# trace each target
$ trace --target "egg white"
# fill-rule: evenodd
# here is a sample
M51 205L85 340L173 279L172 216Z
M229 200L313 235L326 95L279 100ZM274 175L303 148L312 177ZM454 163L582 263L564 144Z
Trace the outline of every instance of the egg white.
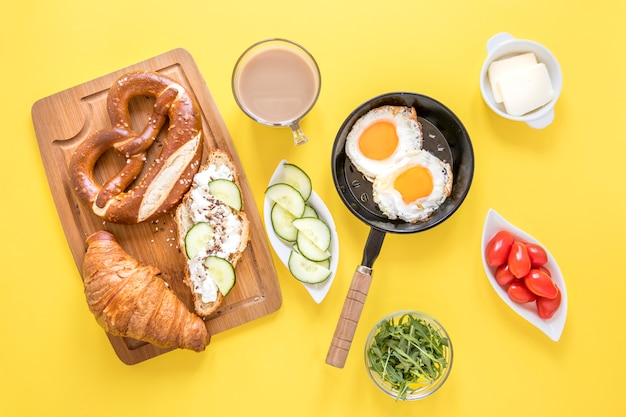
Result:
M399 219L412 223L428 220L434 211L438 209L450 194L452 189L452 172L450 164L441 160L426 150L409 152L395 167L376 177L373 183L373 198L383 213L390 219ZM433 190L429 195L408 203L405 203L399 191L394 188L396 178L407 169L419 165L429 170L433 180Z
M345 150L347 155L357 170L361 172L368 180L373 181L379 174L389 171L410 152L421 149L423 140L421 126L417 118L415 109L409 107L385 105L371 110L357 120L346 138ZM371 159L362 153L359 145L359 141L365 130L373 124L384 121L393 124L398 138L398 143L396 148L390 156L382 160Z

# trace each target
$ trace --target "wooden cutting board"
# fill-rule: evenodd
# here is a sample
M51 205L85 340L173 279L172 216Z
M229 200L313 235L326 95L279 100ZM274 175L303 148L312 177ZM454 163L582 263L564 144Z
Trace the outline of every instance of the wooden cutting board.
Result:
M176 228L171 214L166 214L151 222L134 225L121 225L104 222L89 211L74 194L69 177L68 166L73 152L91 133L110 126L106 108L107 93L114 81L124 73L134 70L147 70L159 72L177 81L195 96L202 112L205 137L203 161L210 149L220 149L230 154L239 172L245 211L250 221L250 242L236 269L237 283L215 315L206 320L208 331L214 335L276 311L281 306L282 298L270 251L260 217L243 168L224 123L201 74L191 55L185 49L176 49L37 101L32 108L32 117L42 160L56 207L78 270L75 278L80 278L86 246L85 239L95 231L106 230L114 234L124 249L141 262L157 266L172 289L191 307L191 296L182 283L185 260L176 241ZM120 360L129 365L138 363L169 351L136 340L108 335L110 341ZM141 131L152 109L154 98L139 96L130 102L131 120L135 131ZM108 171L117 172L122 161L109 150L98 162L96 174ZM147 155L154 158L158 153L154 144Z

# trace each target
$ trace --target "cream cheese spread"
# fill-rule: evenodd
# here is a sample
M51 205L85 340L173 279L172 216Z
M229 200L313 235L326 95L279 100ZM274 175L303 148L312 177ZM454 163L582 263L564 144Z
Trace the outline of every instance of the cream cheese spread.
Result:
M208 185L211 180L222 179L234 180L234 174L228 166L211 164L205 169L197 173L194 178L190 195L186 203L193 224L204 222L210 224L213 229L213 236L207 244L198 254L188 261L190 277L194 287L194 291L202 296L202 302L207 303L217 301L218 289L214 281L203 264L208 256L216 256L227 259L238 250L241 243L243 225L237 213L230 207L222 203L210 194Z

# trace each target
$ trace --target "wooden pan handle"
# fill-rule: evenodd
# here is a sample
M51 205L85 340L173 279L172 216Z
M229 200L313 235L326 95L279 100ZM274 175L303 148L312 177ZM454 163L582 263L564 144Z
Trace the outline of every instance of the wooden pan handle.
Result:
M349 351L357 326L368 292L372 280L371 269L360 265L354 275L345 301L339 319L326 359L326 363L342 369L345 364Z

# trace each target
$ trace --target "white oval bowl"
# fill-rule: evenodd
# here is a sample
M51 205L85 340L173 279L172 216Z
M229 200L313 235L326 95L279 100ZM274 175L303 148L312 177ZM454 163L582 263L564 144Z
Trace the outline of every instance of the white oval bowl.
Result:
M339 246L335 223L328 209L321 198L313 190L307 203L316 210L320 219L324 221L328 226L331 232L331 245L330 249L331 255L330 267L331 273L330 277L323 282L318 284L314 284L302 283L316 303L321 303L327 294L334 280L338 264L339 252ZM276 254L288 270L288 260L292 249L292 245L278 237L272 228L271 215L271 209L273 202L265 196L264 201L264 221L267 236ZM282 159L277 166L269 182L268 187L276 182L283 165L288 162Z
M484 225L482 236L481 249L481 253L484 269L488 279L495 291L506 304L514 311L543 332L552 340L556 342L560 339L566 320L568 305L568 298L565 283L560 269L554 258L546 247L530 235L507 221L493 209L489 209ZM555 313L552 318L545 320L538 316L535 302L522 304L512 301L503 287L499 285L495 279L495 268L488 265L485 256L485 250L490 239L500 230L507 230L513 234L517 239L540 245L544 248L548 256L548 261L545 266L550 271L552 278L561 292L562 299L559 308Z

